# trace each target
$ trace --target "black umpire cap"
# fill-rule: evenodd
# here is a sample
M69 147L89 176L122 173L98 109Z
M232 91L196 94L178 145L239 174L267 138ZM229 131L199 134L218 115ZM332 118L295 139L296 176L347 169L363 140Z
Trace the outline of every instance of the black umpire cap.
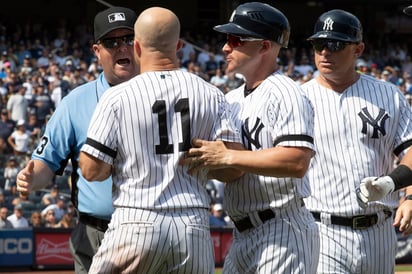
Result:
M112 7L98 13L95 17L94 22L94 38L96 42L108 33L116 29L120 29L125 28L134 31L134 25L137 18L137 14L132 10L128 8L122 7Z

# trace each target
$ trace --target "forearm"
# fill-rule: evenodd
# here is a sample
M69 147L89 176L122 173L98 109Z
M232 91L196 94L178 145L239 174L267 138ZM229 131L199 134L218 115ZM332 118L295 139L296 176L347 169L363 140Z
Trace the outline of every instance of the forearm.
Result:
M33 175L31 185L32 190L34 191L39 190L48 186L52 184L52 182L54 175L53 171L42 161L40 160L34 160L34 164Z
M313 150L306 148L284 147L277 147L258 151L243 151L229 150L229 154L228 159L230 159L229 165L245 172L253 173L266 176L281 177L292 177L299 178L303 177L306 173L313 155Z

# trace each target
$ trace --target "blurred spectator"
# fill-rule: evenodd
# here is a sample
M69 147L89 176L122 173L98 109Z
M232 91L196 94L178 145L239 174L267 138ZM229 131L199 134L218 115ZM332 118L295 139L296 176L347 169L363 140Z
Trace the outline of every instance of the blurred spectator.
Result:
M205 66L205 71L208 76L209 80L210 79L215 75L216 75L216 71L219 67L219 65L217 61L215 59L215 55L211 53L209 55L209 60L206 61Z
M45 227L42 215L41 214L39 211L33 211L30 218L30 223L29 225L34 228L36 228Z
M6 164L6 166L4 170L4 175L5 181L4 190L11 194L11 195L16 196L16 183L17 175L20 169L18 165L17 159L13 156L11 157L10 157Z
M298 71L302 76L302 77L308 75L309 72L313 72L314 71L314 67L310 64L308 56L304 55L303 54L298 65L295 65L294 70Z
M34 108L37 117L38 123L43 124L46 116L53 113L54 109L54 104L45 85L38 84L34 89L33 95L32 99L30 103L30 106Z
M0 191L0 207L5 207L9 209L10 210L14 209L13 208L12 204L8 200L3 192L4 191Z
M37 142L41 136L41 126L45 123L42 123L38 122L37 116L36 113L32 113L34 112L28 114L28 121L26 125L26 130L31 133L30 134L31 140L31 144L30 148L31 148L33 143L35 142L37 146Z
M233 73L230 73L225 75L226 79L225 89L225 93L229 92L229 91L234 89L238 87L243 84L243 79L238 77L237 74Z
M182 48L180 49L178 53L180 58L180 61L182 64L187 62L190 58L191 54L192 56L196 56L196 52L194 48L191 44L184 40ZM195 59L192 59L192 61L195 61Z
M55 218L56 222L58 222L62 219L65 212L66 208L65 200L63 196L59 196L57 199L55 204L50 204L43 209L41 213L42 213L43 217L49 210L53 210L55 214Z
M196 60L199 65L201 70L206 73L206 64L208 60L209 62L210 57L210 53L209 55L210 50L210 46L207 42L203 43L202 52L201 50L197 56L197 60Z
M63 218L59 221L55 227L60 228L74 228L76 224L76 222L74 218L75 212L73 209L68 208L65 212Z
M26 155L28 152L31 139L30 132L26 130L26 125L25 120L22 119L17 122L15 130L13 132L9 137L7 141L13 149L14 155L19 156Z
M225 77L224 76L222 70L219 68L218 67L215 71L215 75L211 77L210 82L210 83L214 85L223 91L225 90L225 87L227 78Z
M0 229L13 229L14 227L12 223L7 219L8 213L8 208L6 207L0 207Z
M26 87L24 86L20 83L19 83L12 86L12 91L15 93L10 96L10 97L7 103L7 107L8 113L10 119L16 122L20 120L26 120L27 118L27 114L29 103L27 99L25 97Z
M57 223L55 216L55 211L53 209L49 209L45 211L44 210L44 214L42 210L42 214L41 214L44 221L44 226L47 227L53 228L56 227Z
M6 109L5 108L1 110L0 119L0 137L3 137L6 141L9 136L10 136L14 129L15 125L15 124L12 120L8 118L8 113Z
M58 186L56 185L54 185L50 188L50 192L45 193L42 197L41 202L44 207L46 207L50 205L51 204L56 204L57 200L60 195L60 191Z
M14 213L6 218L9 220L12 224L14 228L25 228L29 227L29 223L27 219L23 216L23 208L21 204L17 204L14 208Z
M209 220L210 220L210 227L222 227L226 226L226 222L224 218L224 213L222 204L218 203L214 204L212 204L211 208L211 212Z

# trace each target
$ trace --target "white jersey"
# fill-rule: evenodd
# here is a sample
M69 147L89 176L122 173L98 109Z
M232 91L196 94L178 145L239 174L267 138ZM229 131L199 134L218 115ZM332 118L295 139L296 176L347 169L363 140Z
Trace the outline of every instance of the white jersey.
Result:
M240 142L239 135L229 120L228 105L222 92L217 88L191 73L176 70L170 71L147 72L139 75L126 82L111 88L103 95L91 120L87 141L82 150L114 166L113 181L116 187L113 197L113 206L156 210L197 207L202 208L209 208L210 198L206 190L207 180L187 174L187 167L178 166L178 160L191 146L191 140L195 138Z
M271 148L277 146L286 146L314 148L313 141L313 109L308 100L304 96L299 86L291 79L279 71L274 73L266 79L249 95L245 96L244 91L245 85L229 92L226 96L237 124L237 128L242 128L242 137L245 148L254 151ZM296 201L311 194L307 178L278 178L247 173L239 179L225 186L225 207L232 218L241 217L248 213L269 208L283 208L293 203L301 205Z
M344 216L351 216L381 211L383 205L393 208L397 207L399 198L397 191L379 202L371 203L365 213L357 204L355 191L363 178L371 176L379 176L388 174L393 168L395 156L402 157L407 149L412 143L412 114L410 106L395 85L383 82L362 74L359 80L341 94L322 86L314 79L302 85L305 93L312 103L315 110L315 146L316 154L311 162L311 166L308 173L312 192L312 196L305 200L307 206L310 210Z

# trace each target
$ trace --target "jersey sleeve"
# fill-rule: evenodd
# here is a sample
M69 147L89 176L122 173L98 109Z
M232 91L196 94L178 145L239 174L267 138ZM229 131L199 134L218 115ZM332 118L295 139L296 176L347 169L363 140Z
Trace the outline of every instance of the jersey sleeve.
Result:
M273 145L289 146L296 147L306 147L314 150L314 144L313 133L314 127L314 110L310 102L300 89L301 88L289 85L290 92L282 94L283 95L268 102L266 116L272 129Z
M43 161L53 172L58 173L62 172L70 156L71 147L75 145L75 136L74 129L71 122L70 107L63 100L59 106L53 114L46 127L45 132L35 150L33 151L32 158Z
M103 96L101 102L97 106L94 112L88 129L86 143L82 146L81 151L85 152L109 164L113 164L114 159L116 156L118 119L116 116L116 107L115 98L111 96ZM107 91L105 95L109 95L110 91Z

